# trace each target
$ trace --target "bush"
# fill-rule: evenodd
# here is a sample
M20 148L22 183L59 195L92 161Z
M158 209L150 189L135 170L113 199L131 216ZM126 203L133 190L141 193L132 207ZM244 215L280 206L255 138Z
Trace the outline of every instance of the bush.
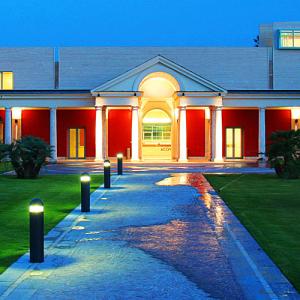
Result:
M300 151L299 153L300 145L300 130L296 131L292 130L290 131L282 131L274 132L271 136L271 143L270 148L268 153L268 157L271 165L274 168L277 175L282 178L290 179L294 179L299 178L300 174Z
M41 168L45 163L47 158L51 158L51 146L39 138L30 136L28 136L14 142L10 145L2 145L0 148L0 157L4 157L8 156L14 169L16 173L18 178L33 179L37 177L39 173Z

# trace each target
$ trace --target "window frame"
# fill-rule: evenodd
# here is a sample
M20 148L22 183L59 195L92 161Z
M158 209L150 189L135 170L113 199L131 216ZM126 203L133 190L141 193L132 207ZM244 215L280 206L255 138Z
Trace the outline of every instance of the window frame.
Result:
M13 90L14 88L14 72L12 71L0 71L0 90L9 91L9 90ZM3 77L4 73L11 73L12 75L12 88L10 89L4 89L3 87L4 75Z
M300 50L300 46L294 46L290 47L284 46L282 44L282 38L281 40L282 33L288 32L292 32L293 36L293 45L295 44L294 40L295 34L295 32L299 32L300 35L300 29L296 28L298 29L282 29L278 30L278 49L287 50Z

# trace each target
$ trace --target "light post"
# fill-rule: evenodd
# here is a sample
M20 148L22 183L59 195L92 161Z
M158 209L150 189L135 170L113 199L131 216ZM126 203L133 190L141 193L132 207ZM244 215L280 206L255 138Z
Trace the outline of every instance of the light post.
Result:
M117 169L118 175L123 175L123 153L118 153L117 156Z
M36 198L31 200L29 207L29 210L30 226L29 230L30 234L30 263L40 263L44 261L44 205L42 200Z
M111 170L111 165L109 160L105 160L104 163L104 188L110 188L111 184L110 180Z
M88 173L83 173L80 178L81 184L81 212L90 212L90 181L91 179Z

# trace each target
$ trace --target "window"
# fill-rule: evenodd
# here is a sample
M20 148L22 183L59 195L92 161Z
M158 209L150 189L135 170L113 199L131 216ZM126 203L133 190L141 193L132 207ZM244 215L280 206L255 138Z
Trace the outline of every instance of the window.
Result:
M0 90L12 90L13 88L13 72L0 72Z
M147 142L156 142L169 143L171 139L171 124L149 124L149 123L143 125L143 140Z
M300 49L300 29L298 30L279 30L279 48L282 49Z
M242 152L243 146L243 133L242 128L226 128L226 158L232 159L236 159L244 157L243 156L243 150Z

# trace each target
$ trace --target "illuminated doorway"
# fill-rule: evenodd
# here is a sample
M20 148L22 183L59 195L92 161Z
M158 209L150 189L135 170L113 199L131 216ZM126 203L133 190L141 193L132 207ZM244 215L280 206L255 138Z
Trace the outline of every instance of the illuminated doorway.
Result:
M160 109L153 109L146 113L143 119L142 126L142 154L144 159L168 159L168 160L172 158L172 138L172 121L168 114L164 111Z
M69 128L68 131L68 157L71 159L84 159L85 157L85 129L81 128Z
M231 159L239 159L243 158L243 132L242 128L226 128L226 158Z

